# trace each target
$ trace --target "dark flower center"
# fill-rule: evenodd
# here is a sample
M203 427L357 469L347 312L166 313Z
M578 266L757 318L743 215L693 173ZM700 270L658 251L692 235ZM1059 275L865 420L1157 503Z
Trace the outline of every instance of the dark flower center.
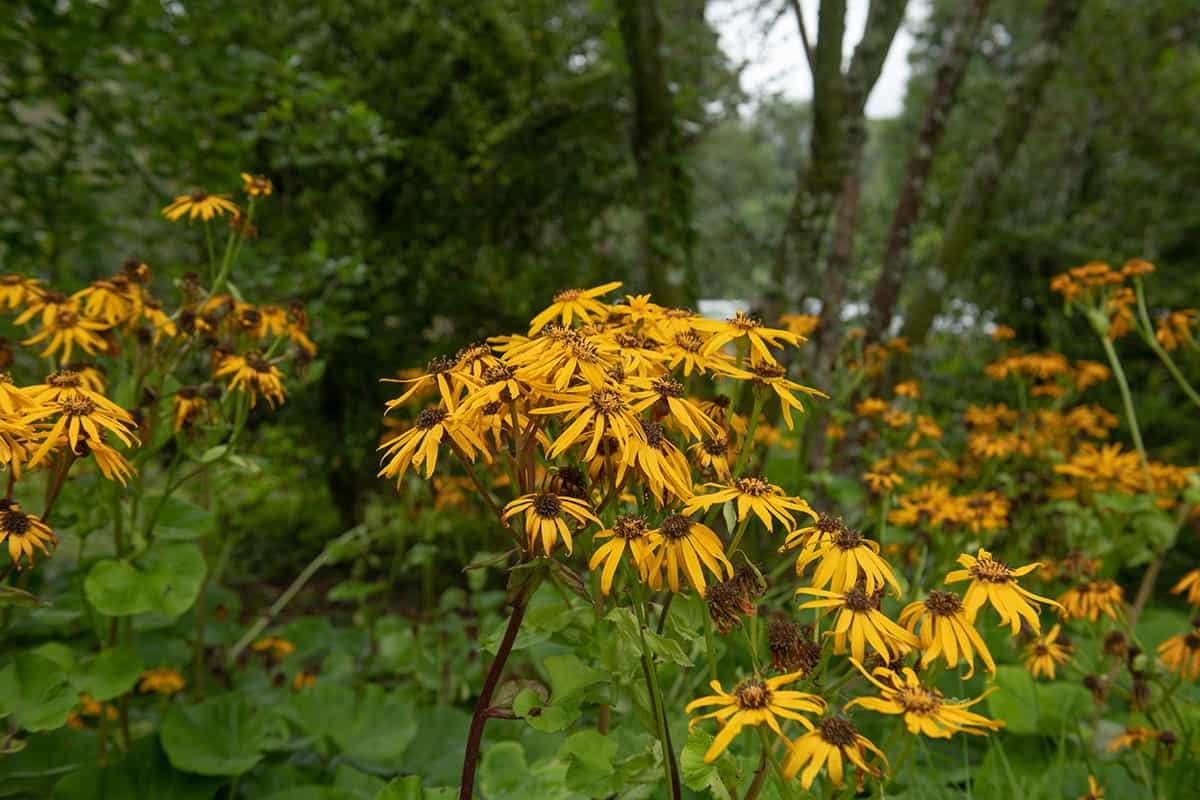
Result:
M418 430L428 430L443 422L449 414L446 410L438 407L427 407L418 414L415 425Z
M562 503L558 496L552 493L545 492L539 494L534 498L533 505L534 512L540 517L547 519L553 519L560 516L562 509Z
M96 408L95 404L90 398L79 396L73 396L59 401L59 406L63 413L69 416L80 417L85 417L90 415L95 412Z
M767 707L771 700L772 692L765 682L758 678L748 678L735 686L732 693L738 706L742 709L755 710Z
M569 302L577 299L581 294L583 290L577 289L569 289L558 292L553 297L553 302L556 303Z
M675 341L678 346L689 352L698 352L704 342L704 338L694 329L690 329L687 331L675 334Z
M635 514L621 515L615 520L613 531L616 536L627 541L641 538L645 534L646 528L646 521L643 516Z
M836 534L845 528L840 519L836 519L829 515L822 513L819 517L814 527L819 534Z
M672 541L676 541L687 537L693 523L689 517L682 515L674 515L664 520L661 530L663 536L667 539Z
M846 747L856 744L856 730L850 721L839 717L827 717L821 721L818 729L823 740L832 745L839 747Z
M683 385L677 381L669 378L657 378L652 381L652 387L661 397L672 397L679 398L683 397L684 391Z
M961 600L956 593L937 590L931 590L925 602L925 606L936 616L952 616L960 612L963 608Z
M846 608L856 613L864 613L873 608L873 603L869 595L860 586L854 586L844 594L844 604Z
M719 456L724 455L728 452L729 446L728 440L723 436L704 440L702 447L705 453L711 456Z
M994 583L1008 583L1012 577L1011 571L1004 563L988 558L978 559L976 564L969 569L970 574L977 580Z
M430 374L437 374L449 371L455 366L456 360L448 357L440 356L434 358L428 362L427 371Z
M58 388L78 388L81 384L81 380L80 376L77 372L64 370L50 375L46 378L48 385Z
M774 494L772 486L761 478L755 477L738 478L734 484L736 489L741 493L755 497Z
M191 192L189 196L191 201L194 203L202 202L208 198L208 194L205 190L198 189Z
M503 382L512 378L515 373L515 368L509 364L499 363L486 368L483 373L483 377L486 383L493 384Z
M780 365L763 362L763 363L755 365L752 370L757 379L769 380L778 379L784 375L785 369Z
M621 411L622 405L621 395L616 391L609 389L603 389L592 394L591 403L594 409L600 414L607 417L617 414Z
M261 374L270 372L272 368L270 363L257 354L246 355L244 360L247 366L256 372Z
M1184 637L1184 643L1187 648L1192 651L1200 650L1200 633L1192 632Z
M842 525L833 536L833 543L840 549L846 551L854 549L862 545L864 538L860 532Z
M924 715L936 713L941 704L940 698L932 691L924 687L913 688L907 687L900 690L897 700L904 708L906 712Z
M641 425L645 434L648 446L657 450L662 448L664 443L664 427L659 423L651 421L649 422L642 420Z
M28 515L14 506L5 511L0 519L0 526L6 532L15 536L20 536L25 534L29 531L31 524Z
M738 329L744 331L752 330L761 326L761 321L754 317L739 313L732 319L728 320L729 324Z

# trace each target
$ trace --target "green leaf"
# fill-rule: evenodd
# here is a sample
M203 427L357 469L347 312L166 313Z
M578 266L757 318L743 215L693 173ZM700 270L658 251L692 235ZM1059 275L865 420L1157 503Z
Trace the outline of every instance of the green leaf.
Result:
M0 607L11 607L28 608L49 606L49 604L26 591L15 587L4 586L0 588Z
M141 655L134 649L125 645L121 645L105 651L78 666L71 676L71 681L79 692L88 694L97 702L104 702L119 696L134 687L143 670L143 661Z
M458 796L458 789L440 788L430 789L424 788L420 776L410 775L394 779L375 796L373 800L451 800Z
M387 589L387 585L381 581L366 582L354 580L348 580L339 583L329 590L325 597L332 602L351 602L364 599Z
M136 564L118 560L101 560L94 565L84 581L84 591L88 600L100 613L110 616L127 616L155 611L169 617L178 617L194 604L208 567L200 549L192 543L157 544Z
M223 781L217 778L203 777L174 769L162 752L156 737L147 737L137 741L128 755L120 762L102 767L96 764L89 764L65 777L55 785L54 796L57 800L133 800L137 798L152 798L156 800L210 800Z
M561 704L543 704L537 692L532 689L524 689L516 695L513 701L512 708L514 714L525 719L530 726L542 732L556 732L564 729L576 721L581 713L577 702L573 702L569 699Z
M289 705L280 710L308 734L328 737L348 756L358 761L388 766L398 760L418 733L411 704L396 694L388 694L378 685L368 684L361 693L335 683L322 681L311 689L293 696Z
M587 666L575 655L567 654L548 657L544 660L543 665L547 672L553 692L552 699L556 702L575 696L588 686L608 681L608 674Z
M614 770L613 762L618 746L614 738L603 735L592 729L577 732L569 736L558 750L557 757L568 763L566 783L570 789L591 797L612 795L619 786L611 785L620 779Z
M240 693L232 693L209 699L195 706L172 706L163 720L160 733L163 747L170 761L176 768L203 775L224 776L239 775L253 768L261 759L265 751L281 745L287 738L287 728L279 717L264 708L251 708Z
M531 797L540 800L568 800L573 794L564 786L567 764L556 759L544 759L528 765L523 746L519 742L506 741L495 744L485 749L480 770L480 794L490 800L526 800Z
M713 736L702 730L696 728L689 736L680 757L680 771L683 782L689 788L695 791L708 791L712 797L721 800L730 800L732 791L736 791L741 777L737 762L728 751L724 752L710 764L704 763L704 756L713 741Z
M45 731L63 727L72 708L78 703L78 694L68 682L66 672L55 662L33 653L22 653L14 657L11 662L0 671L0 717L12 717L13 724L30 731Z
M193 540L207 535L213 529L215 517L213 513L180 496L173 494L167 497L159 514L154 530L155 538L163 540ZM148 508L156 508L159 501L158 497L152 497L147 500Z
M1091 694L1081 686L1061 682L1038 683L1020 666L1002 665L997 668L996 685L1000 689L987 698L992 718L1004 720L1007 731L1019 734L1057 735L1064 724L1070 724L1077 715L1086 714L1091 708Z

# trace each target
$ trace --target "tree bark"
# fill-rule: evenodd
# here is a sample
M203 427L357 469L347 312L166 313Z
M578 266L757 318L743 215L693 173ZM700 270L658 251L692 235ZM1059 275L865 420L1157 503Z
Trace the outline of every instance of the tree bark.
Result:
M889 231L880 275L874 288L866 330L868 340L878 340L890 327L898 299L912 240L912 230L918 218L925 189L934 158L941 141L982 22L988 11L990 0L972 0L962 6L952 25L946 48L935 74L934 86L928 99L923 120L907 164Z
M668 83L663 55L662 25L656 0L618 0L619 25L630 75L634 106L631 143L638 176L639 203L642 217L639 238L639 259L647 287L658 302L667 305L689 305L694 299L695 284L692 273L691 255L694 238L690 225L691 185L683 163L683 147L675 116L674 100Z
M960 275L969 245L980 224L986 219L1003 169L1015 156L1041 103L1045 88L1062 58L1066 39L1086 0L1047 0L1038 39L1027 55L1025 64L1010 91L986 151L975 160L944 229L942 241L933 267L927 274L923 289L908 307L902 333L914 344L925 339L942 304L944 293Z
M772 284L764 312L770 318L797 304L806 276L810 282L820 274L813 268L818 262L829 218L865 139L864 107L904 15L907 0L872 0L862 37L845 72L841 68L846 6L845 0L822 0L819 11L817 40L813 50L813 125L809 157L800 173L783 234L776 250Z

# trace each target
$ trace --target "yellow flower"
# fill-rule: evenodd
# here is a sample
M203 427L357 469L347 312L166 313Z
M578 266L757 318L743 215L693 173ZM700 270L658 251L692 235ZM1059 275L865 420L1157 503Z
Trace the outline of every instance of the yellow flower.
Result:
M846 762L870 776L878 776L882 773L878 767L868 762L872 753L887 766L887 756L865 737L859 734L851 722L843 717L827 716L815 728L792 742L783 764L783 772L786 779L790 780L800 773L803 789L808 790L822 767L827 765L827 771L833 786L838 787L843 785Z
M1187 573L1174 585L1170 591L1175 594L1180 594L1187 592L1186 599L1192 605L1200 605L1200 568L1191 570Z
M823 529L829 527L828 523L816 526L817 536L810 537L805 548L796 560L796 574L801 575L809 564L820 559L812 580L813 587L819 589L828 586L831 591L846 592L862 580L868 596L883 589L885 582L890 585L897 597L902 596L902 590L887 562L879 556L879 544L866 538L859 532L848 527L838 518L832 532L826 533Z
M814 521L818 517L805 500L786 496L781 488L759 477L737 478L730 486L719 484L705 484L709 487L715 487L716 491L692 497L685 505L684 513L691 514L701 510L707 511L713 505L736 500L738 522L743 521L752 511L768 530L773 532L773 524L776 519L789 531L796 527L793 511L809 515Z
M473 430L457 416L440 407L430 406L420 412L412 428L380 445L378 449L386 451L381 459L386 462L378 474L380 477L395 478L398 484L410 465L416 468L424 467L426 479L432 475L437 463L439 446L444 436L449 435L451 441L468 457L473 459L476 451L481 451L486 459L490 459L486 446Z
M601 589L604 594L610 594L613 578L627 547L643 581L648 579L648 565L651 553L645 517L635 514L628 514L617 517L612 528L597 532L592 539L597 540L611 537L611 541L606 542L598 546L589 561L589 569L594 570L603 562L604 568L601 577Z
M91 393L74 392L63 394L60 398L29 414L25 419L33 421L57 414L57 418L42 435L44 440L31 459L31 463L38 463L52 449L60 445L59 437L65 435L73 453L80 454L79 443L82 438L90 442L103 441L102 428L110 431L128 447L138 441L135 434L136 426L132 417L118 406L109 402L99 403L92 399Z
M807 594L820 598L799 605L800 609L818 608L839 610L832 630L824 633L834 637L834 655L846 653L846 642L849 637L851 655L860 661L864 660L867 643L886 661L890 661L919 646L917 638L881 613L876 605L876 601L859 586L855 586L843 592L801 587L795 591L796 595Z
M884 494L891 491L904 483L903 477L896 473L888 471L869 471L862 474L863 478L869 483L871 490L877 494Z
M677 498L686 500L692 496L691 471L685 455L667 437L661 424L640 420L643 437L633 437L624 443L626 454L618 470L616 479L619 483L623 479L627 463L635 466L645 479L648 487L660 505L664 505L664 489Z
M280 662L295 651L295 645L289 640L276 636L267 636L253 643L252 648L255 652L265 653L269 653L272 659Z
M125 485L128 478L135 474L135 470L128 460L118 451L104 442L103 439L91 440L86 437L81 436L77 455L82 458L92 454L98 467L105 478L111 481L118 481Z
M913 632L919 634L920 645L923 652L920 664L923 670L940 656L944 655L947 666L952 669L956 667L960 656L967 662L969 670L964 677L969 678L974 674L974 652L978 651L980 657L989 672L995 673L995 663L986 645L965 613L963 604L957 593L932 590L925 601L911 603L903 609L898 621Z
M780 400L785 422L790 431L794 426L791 409L804 413L804 408L800 400L794 394L798 392L812 397L829 398L826 394L818 390L793 382L784 377L785 369L781 366L767 362L762 362L751 365L755 383L770 388Z
M316 676L311 673L304 671L300 671L294 677L292 685L293 690L298 692L308 688L312 688L315 684Z
M0 498L0 543L7 539L10 558L18 569L22 569L21 558L25 556L31 568L34 564L34 551L35 547L48 557L49 553L45 543L56 545L58 540L51 530L38 516L23 512L19 504L11 500Z
M664 348L664 354L668 357L667 366L672 369L682 364L684 376L689 376L694 372L705 375L709 370L719 375L745 380L751 377L749 373L737 367L732 357L720 350L708 352L705 347L711 336L693 327L689 327L675 332Z
M971 581L962 602L968 619L973 623L979 610L985 602L990 603L1000 616L1001 624L1010 624L1013 636L1019 632L1022 617L1026 620L1033 630L1040 633L1038 601L1058 607L1058 603L1053 600L1033 594L1019 586L1015 579L1031 572L1041 566L1040 562L1013 570L1003 563L994 560L989 552L980 547L976 557L963 553L956 561L967 569L952 571L946 575L945 583L953 583L966 580Z
M1104 788L1099 785L1094 777L1089 774L1088 777L1089 790L1087 794L1080 797L1078 800L1104 800Z
M1181 678L1194 681L1200 673L1200 628L1193 628L1189 633L1172 636L1160 644L1157 649L1159 657L1169 670L1179 674Z
M1065 663L1069 660L1072 646L1063 641L1059 637L1061 626L1055 623L1045 635L1040 637L1025 648L1025 656L1024 666L1035 679L1044 676L1051 680L1055 678L1056 666Z
M712 320L699 320L694 323L694 327L712 332L714 334L706 343L704 349L707 355L715 352L728 343L745 337L749 343L749 348L752 359L772 363L776 360L770 348L781 348L785 342L794 346L802 341L801 337L789 331L763 327L762 321L738 311L734 318L723 322Z
M1157 737L1157 733L1154 729L1143 726L1131 726L1126 728L1124 733L1120 736L1115 738L1106 745L1107 752L1116 752L1124 747L1135 748L1147 741Z
M44 322L43 328L32 336L22 341L23 344L35 344L49 339L45 349L40 353L40 357L52 357L62 350L61 361L66 362L70 361L74 348L78 346L90 355L107 349L107 342L98 332L106 330L109 326L104 323L87 319L71 308L62 308L49 320Z
M1015 339L1016 333L1014 329L1006 325L997 325L993 330L990 337L997 342L1009 341Z
M563 327L569 328L576 319L585 324L596 319L601 319L607 315L608 306L596 299L618 288L623 284L619 280L588 289L570 289L558 292L554 297L552 304L533 318L529 330L529 335L533 336L558 317Z
M917 399L921 397L921 391L918 382L914 380L910 380L895 385L893 391L895 395L906 397L913 399Z
M856 415L860 417L865 417L879 415L883 414L888 408L887 402L879 398L872 397L868 397L856 405L855 410Z
M722 481L730 482L732 478L730 458L732 454L732 449L728 438L722 434L696 443L689 448L696 466L702 471L709 472Z
M252 175L244 172L239 174L243 181L243 190L251 197L263 197L270 196L273 191L273 185L271 180L262 175Z
M1076 360L1075 365L1076 369L1073 376L1076 390L1082 392L1094 385L1107 380L1110 375L1110 369L1099 362L1087 360Z
M857 697L845 705L846 711L856 705L883 714L902 714L909 733L935 738L950 738L954 733L963 732L979 736L1004 727L1004 721L988 719L968 710L996 689L992 689L972 701L947 702L939 689L923 685L912 668L903 667L903 676L892 669L880 666L869 673L858 661L851 659L854 666L881 691L881 697Z
M710 528L683 515L674 515L665 519L660 528L650 532L649 536L652 552L648 564L650 587L656 590L660 588L664 571L670 591L680 592L679 572L682 571L689 584L704 597L706 584L704 574L704 568L721 579L724 571L724 577L732 577L734 571L732 565L726 557L719 536Z
M161 211L168 220L175 221L187 214L190 222L199 217L206 223L216 216L221 216L227 213L235 214L239 213L238 207L229 199L229 195L217 195L209 194L203 190L195 190L189 194L177 196L171 203Z
M1066 618L1085 618L1092 622L1097 621L1102 614L1116 620L1122 611L1123 591L1119 585L1109 579L1098 581L1085 581L1065 592L1059 599L1061 614Z
M282 381L283 374L275 365L268 361L258 351L251 351L242 355L231 355L223 359L213 373L216 378L231 376L230 390L239 390L249 393L251 407L255 406L257 398L260 394L267 399L273 409L277 403L282 404L285 399L286 391Z
M109 326L118 326L140 315L142 300L140 294L130 282L130 278L122 273L111 278L96 280L88 287L75 293L70 299L76 303L84 317L104 323Z
M163 695L172 695L182 690L186 685L186 681L177 670L169 668L154 668L144 670L141 675L137 691L144 693L157 693Z
M790 332L799 337L805 337L816 329L819 325L820 321L820 317L816 315L798 314L783 314L779 319L779 323Z
M6 311L18 309L33 299L39 298L43 293L38 280L19 274L0 275L0 310Z
M802 676L802 672L795 672L764 680L756 676L740 681L728 694L723 690L719 681L714 680L709 683L716 694L695 699L685 707L685 712L690 713L698 707L721 706L717 710L689 720L689 731L701 720L715 718L723 724L704 756L704 763L710 763L722 753L743 727L765 724L783 739L783 734L777 717L796 720L812 731L814 725L800 713L823 714L826 701L815 695L793 690L780 690L782 686L793 682Z
M668 418L695 440L721 435L722 429L697 406L684 396L684 386L668 376L651 378L630 377L627 383L634 389L630 394L630 405L632 410L639 413L653 406L655 419Z
M515 514L525 512L525 529L529 542L530 551L534 550L539 537L543 554L549 556L557 540L561 536L569 553L573 552L572 532L564 517L569 516L575 519L581 527L588 522L602 523L591 511L587 502L572 497L555 494L551 492L538 492L524 495L508 503L504 509L503 518L506 523Z
M636 437L645 441L640 419L629 405L627 393L616 387L597 389L583 385L565 392L547 394L552 399L564 401L557 404L533 409L532 414L564 414L570 424L565 426L547 453L548 459L556 458L577 442L585 439L589 442L582 461L592 461L601 440L608 434L624 445Z
M207 410L207 401L197 386L182 386L173 394L173 407L174 429L177 433L186 427L190 431L195 422Z

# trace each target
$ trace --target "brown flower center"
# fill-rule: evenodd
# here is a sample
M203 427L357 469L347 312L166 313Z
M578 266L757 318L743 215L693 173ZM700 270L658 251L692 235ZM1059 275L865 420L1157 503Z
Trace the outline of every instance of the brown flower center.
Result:
M553 519L559 517L562 511L562 504L560 498L552 493L544 492L539 494L534 498L533 505L533 510L537 516L547 519Z
M906 687L898 692L897 701L904 707L905 711L921 715L935 714L942 703L940 698L932 691L924 687L912 688Z
M732 693L739 708L750 710L762 709L768 706L772 697L772 692L765 682L758 678L747 678L735 686Z
M938 590L931 590L925 602L925 606L936 616L952 616L960 612L963 608L961 600L956 593Z
M641 538L646 533L646 521L643 516L635 514L621 515L615 520L613 530L615 536L628 541Z
M755 497L774 494L772 486L767 482L761 478L755 477L738 478L734 484L736 488L740 493Z
M443 422L448 417L448 411L438 407L427 407L418 414L415 425L418 430L428 430Z
M72 396L59 400L58 404L62 412L68 416L79 417L84 417L89 416L96 411L96 405L91 399L81 396Z
M839 747L846 747L856 744L856 730L850 721L839 717L826 717L820 723L818 729L823 740L829 744Z
M256 354L251 354L246 356L244 360L247 366L256 372L261 374L270 373L272 368L270 363L260 356Z
M684 392L684 388L682 384L670 378L655 378L651 384L654 391L663 397L670 397L679 398L683 397Z
M561 291L555 294L553 298L553 303L560 303L574 301L582 294L582 290L576 288Z
M75 312L67 310L60 310L56 316L56 325L59 327L72 327L76 325L78 321L78 317Z
M675 334L675 341L678 346L689 352L698 352L704 342L704 338L698 332L693 329L687 331Z
M757 379L769 381L780 378L784 375L785 369L780 365L764 362L754 366L752 371Z
M72 371L64 370L49 375L46 380L48 385L58 388L76 388L80 386L82 382L79 373Z
M859 531L841 525L837 531L833 536L833 542L835 546L844 551L852 550L862 545L864 538Z
M508 364L501 363L486 367L482 375L487 384L493 384L503 382L512 378L515 373L515 368Z
M642 420L641 425L645 435L648 446L657 450L662 448L665 440L664 432L664 428L661 424L656 422Z
M996 561L990 558L983 558L978 560L976 564L969 569L970 574L977 580L994 583L1008 583L1012 578L1011 570L1004 563Z
M592 393L591 404L598 413L604 416L610 416L620 413L622 406L622 399L620 393L614 390L608 389L603 389Z
M854 586L844 594L844 604L846 608L856 613L865 613L872 609L874 605L869 595L859 586Z
M27 533L31 526L29 516L14 505L4 512L0 520L0 526L5 532L15 536L21 536Z
M1188 634L1184 638L1184 643L1187 648L1192 651L1200 650L1200 633L1193 632Z
M822 513L815 524L815 530L820 534L827 535L839 533L845 527L841 520L824 513Z
M761 326L761 321L754 317L739 313L732 319L728 320L730 325L740 330L745 331L752 330Z
M457 362L453 358L442 356L438 356L429 361L427 367L427 372L432 375L446 372L453 368Z
M189 196L191 201L194 203L200 203L207 199L208 193L204 190L198 189L191 192Z
M710 456L721 456L727 454L729 447L729 442L725 437L721 436L704 440L702 444L702 449Z
M682 515L674 515L664 520L661 530L663 537L674 542L687 537L693 524L689 517Z

